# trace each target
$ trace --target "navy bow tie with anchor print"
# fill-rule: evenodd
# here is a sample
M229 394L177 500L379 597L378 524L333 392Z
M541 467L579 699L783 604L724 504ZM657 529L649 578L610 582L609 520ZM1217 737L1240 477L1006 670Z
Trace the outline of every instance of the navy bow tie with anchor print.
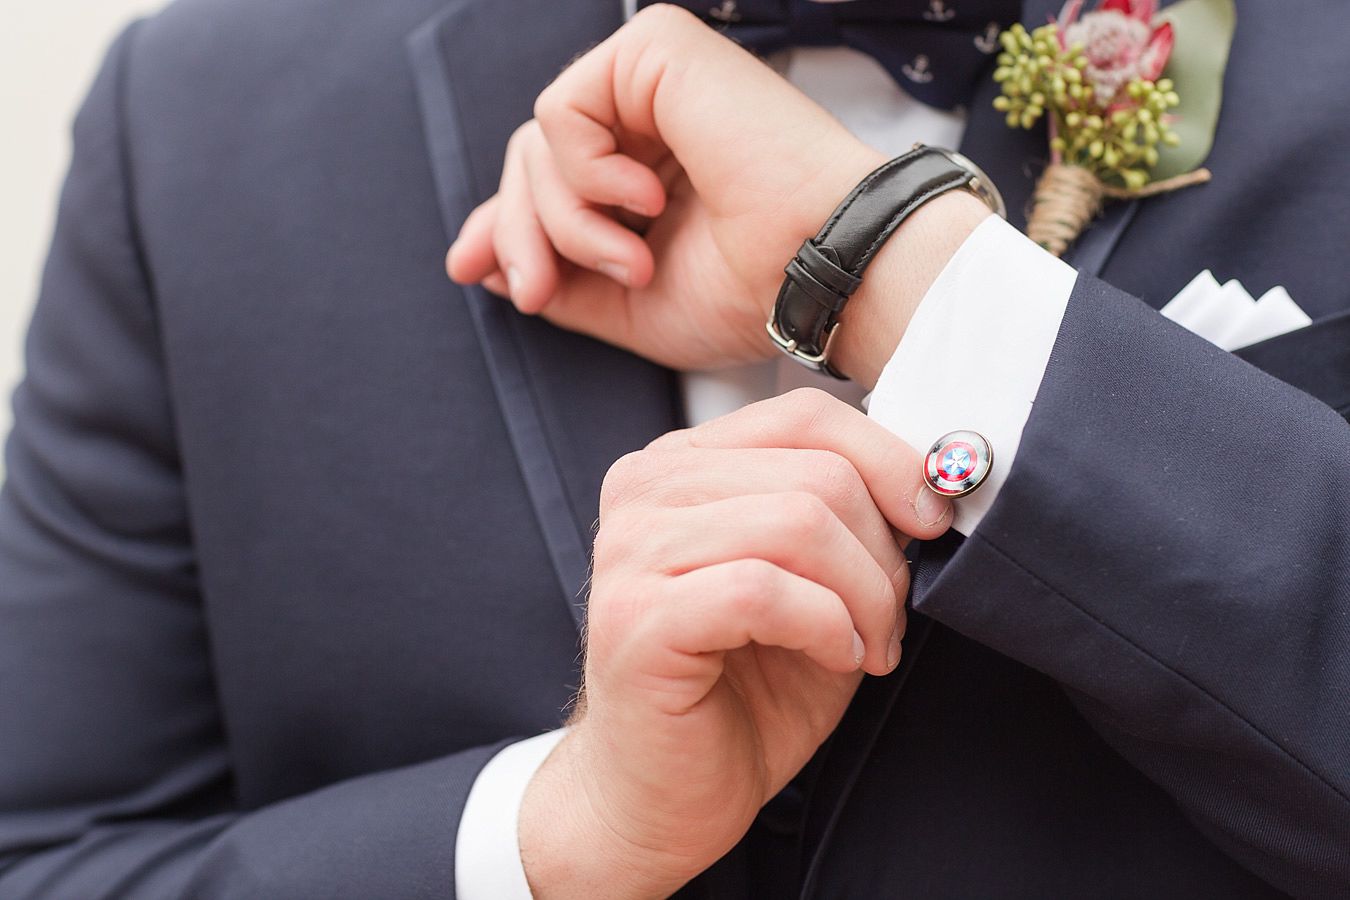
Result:
M847 46L873 56L915 98L933 107L949 109L966 104L998 50L998 33L1020 17L1021 3L1010 0L812 0L682 0L676 4L690 10L749 49L763 55L794 46ZM656 0L640 0L638 6L647 6Z

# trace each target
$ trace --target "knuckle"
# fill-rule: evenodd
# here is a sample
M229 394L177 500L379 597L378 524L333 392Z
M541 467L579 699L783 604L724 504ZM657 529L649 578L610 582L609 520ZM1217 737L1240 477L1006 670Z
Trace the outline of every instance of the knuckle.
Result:
M653 453L646 450L639 450L623 455L611 465L602 483L600 505L602 512L630 501L643 491L650 478L651 464Z
M518 128L513 136L518 145L519 151L526 160L537 158L539 151L546 145L539 119L533 118Z
M596 575L610 571L616 562L626 558L627 536L633 532L627 517L621 509L604 514L592 545L593 569Z
M579 226L573 217L568 215L576 210L561 210L551 207L546 215L540 215L554 249L568 260L583 266L594 265L596 253L587 241L585 229Z
M831 527L834 513L821 497L811 492L801 491L785 493L780 499L779 510L774 514L779 523L779 527L787 531L792 539L800 541L812 540Z
M585 636L588 654L597 650L603 655L609 655L615 646L633 632L641 616L637 598L643 595L642 586L631 579L609 578L602 580L597 579L588 599L586 613Z
M532 119L515 128L507 142L506 149L507 155L519 154L523 153L528 142L537 127L536 120Z
M819 622L818 626L822 632L836 637L840 642L849 637L856 629L854 620L840 597L834 591L828 591L831 602L819 604L818 609Z
M828 451L820 451L818 456L811 461L814 482L821 497L832 506L837 507L845 506L856 502L866 490L860 474L851 461L836 453Z
M529 125L528 121L523 125L518 125L516 131L510 132L510 138L506 139L506 155L514 154L514 152L520 152L521 143L525 136L525 128Z
M649 443L645 449L650 450L671 450L691 447L691 436L693 429L689 428L684 428L665 433Z
M612 464L602 483L600 501L602 517L609 511L646 499L649 505L683 505L669 502L672 492L672 477L684 468L684 455L678 451L662 449L642 449L625 454Z
M783 397L784 402L789 408L798 427L807 431L813 430L840 401L836 399L826 392L817 388L806 387L793 390Z
M630 24L639 28L650 28L659 32L672 27L686 27L691 23L703 24L690 11L676 5L665 3L657 3L643 8L630 19Z
M725 571L726 591L726 601L737 614L749 618L755 617L768 606L777 592L780 584L779 570L771 563L758 559L743 559L727 566Z
M533 108L534 121L538 123L541 128L556 121L566 105L566 101L560 81L555 80L540 93L536 98Z

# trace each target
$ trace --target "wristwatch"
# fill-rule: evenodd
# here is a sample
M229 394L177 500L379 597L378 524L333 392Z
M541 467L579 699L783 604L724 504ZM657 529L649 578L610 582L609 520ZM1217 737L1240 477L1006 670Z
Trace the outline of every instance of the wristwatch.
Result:
M973 162L955 151L918 144L913 149L874 170L846 197L814 238L808 239L785 268L785 278L766 329L774 344L796 361L812 369L845 379L830 363L831 346L839 330L839 315L861 283L864 271L884 243L916 208L948 191L962 188L978 197L998 215L1007 218L1004 203L994 184Z

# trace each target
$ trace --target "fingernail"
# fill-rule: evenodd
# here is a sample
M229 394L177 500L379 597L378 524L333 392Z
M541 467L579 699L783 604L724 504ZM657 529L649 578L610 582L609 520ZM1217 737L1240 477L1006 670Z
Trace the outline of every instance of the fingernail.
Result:
M509 292L512 298L516 298L523 286L523 277L519 269L514 266L509 266L506 272Z
M865 655L865 647L862 637L854 630L853 637L853 653L855 665L861 666Z
M617 282L626 286L629 284L629 271L626 267L616 263L605 261L600 261L597 265L597 270L606 276Z
M887 654L887 666L888 670L892 670L897 666L901 656L901 639L897 628L891 636Z
M939 495L926 487L921 487L913 503L914 509L919 522L926 527L935 525L948 515L952 505L949 500Z
M643 204L636 201L627 200L623 202L623 207L631 213L644 217L649 217L652 215L649 209Z

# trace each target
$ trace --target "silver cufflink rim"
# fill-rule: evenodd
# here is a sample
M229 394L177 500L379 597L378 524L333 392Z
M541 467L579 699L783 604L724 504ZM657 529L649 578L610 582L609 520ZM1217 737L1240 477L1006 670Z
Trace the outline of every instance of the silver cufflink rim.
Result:
M932 443L924 457L923 472L925 485L935 493L948 498L956 498L968 496L984 484L993 467L994 453L991 443L979 432L963 429L946 433ZM949 452L968 455L968 463L954 473L950 466L944 467L943 462Z

